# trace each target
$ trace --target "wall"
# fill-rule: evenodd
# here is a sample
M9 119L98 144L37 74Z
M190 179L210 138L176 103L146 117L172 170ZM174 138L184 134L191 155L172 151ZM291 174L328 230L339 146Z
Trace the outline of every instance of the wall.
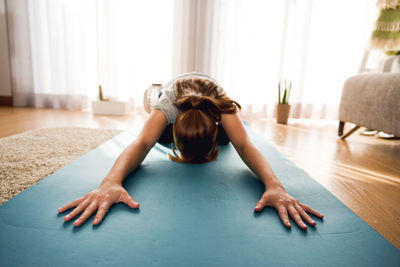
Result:
M4 96L8 97L12 96L11 83L9 56L8 40L7 31L6 19L5 4L5 0L0 0L0 97L4 97Z

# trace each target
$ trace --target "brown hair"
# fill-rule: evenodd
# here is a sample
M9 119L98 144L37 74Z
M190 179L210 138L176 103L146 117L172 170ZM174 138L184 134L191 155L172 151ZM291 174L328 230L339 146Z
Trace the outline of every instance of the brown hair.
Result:
M232 114L237 112L241 107L237 102L229 98L223 93L218 92L218 85L214 82L210 80L196 79L184 79L176 82L177 98L174 103L181 112L177 117L173 127L174 143L180 154L179 156L176 152L174 146L172 146L174 156L168 155L173 161L189 163L202 163L212 161L216 159L218 155L219 149L216 139L218 131L218 124L221 118L221 114Z

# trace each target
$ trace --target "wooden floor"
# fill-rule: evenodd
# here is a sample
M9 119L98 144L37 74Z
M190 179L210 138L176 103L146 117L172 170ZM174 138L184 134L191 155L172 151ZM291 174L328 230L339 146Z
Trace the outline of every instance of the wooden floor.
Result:
M290 159L298 166L304 170L342 201L346 205L399 249L400 249L400 140L385 140L374 137L366 137L355 133L345 141L337 139L337 122L329 121L290 120L288 125L277 125L273 119L261 119L243 118L248 121L255 132L272 142ZM42 127L73 126L100 128L128 129L143 123L146 118L145 114L121 116L95 116L88 112L41 109L0 107L0 137L4 137L18 133Z

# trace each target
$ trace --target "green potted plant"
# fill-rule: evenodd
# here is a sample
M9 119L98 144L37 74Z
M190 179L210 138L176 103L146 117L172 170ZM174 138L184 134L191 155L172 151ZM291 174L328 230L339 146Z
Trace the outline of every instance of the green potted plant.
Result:
M278 84L278 98L277 111L277 115L276 120L277 118L277 123L282 124L287 124L288 119L290 111L289 98L291 91L292 86L292 82L287 83L285 79L284 84L283 96L281 98L281 88L282 82L281 80Z

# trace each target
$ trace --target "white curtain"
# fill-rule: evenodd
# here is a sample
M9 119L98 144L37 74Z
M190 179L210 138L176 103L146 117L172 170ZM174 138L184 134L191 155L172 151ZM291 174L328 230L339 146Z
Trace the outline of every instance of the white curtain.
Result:
M180 71L192 70L200 71L215 77L224 87L228 94L244 106L243 113L252 116L273 116L278 95L278 81L283 80L293 81L292 95L289 100L292 105L291 117L300 118L336 119L343 84L346 78L357 73L370 35L376 14L374 0L320 0L316 1L306 0L265 1L261 0L229 0L207 1L190 1L197 6L195 29L193 39L199 41L203 51L198 51L197 41L193 46L196 53L191 53L192 58L190 63L196 62L195 67L180 63Z
M291 63L294 67L291 73L295 86L293 93L293 117L325 119L336 119L341 95L341 90L346 79L358 72L373 26L376 17L375 0L352 0L320 1L310 1L310 17L308 34L307 38L298 37L304 45L304 57L300 58L290 55L296 59ZM296 34L292 35L290 51L295 51L296 36L300 35L298 28L299 24L295 19L294 22ZM301 5L303 1L297 1L293 8L305 9L306 7Z
M98 72L98 80L105 90L104 94L121 99L129 99L136 109L142 107L142 100L145 89L153 83L163 83L171 79L172 65L173 16L173 0L168 0L98 0L97 5L98 10L97 14Z
M253 116L273 116L277 95L278 80L293 80L292 94L289 101L292 106L291 117L332 119L336 117L342 86L346 78L357 73L375 18L375 0L284 0L280 1L250 0L157 0L138 1L122 0L35 0L7 0L7 8L10 39L14 104L71 108L87 108L90 100L96 98L98 84L102 84L106 95L130 101L140 108L144 90L150 84L156 82L164 83L174 76L184 72L197 71L213 76L219 81L231 97L243 105L243 113Z
M14 0L6 2L10 43L11 65L14 105L76 109L77 108L90 108L90 100L96 99L98 85L102 85L105 96L117 99L130 100L136 107L141 105L144 91L151 83L168 80L171 76L172 66L172 54L173 0L148 0L144 1L116 0L34 0Z

